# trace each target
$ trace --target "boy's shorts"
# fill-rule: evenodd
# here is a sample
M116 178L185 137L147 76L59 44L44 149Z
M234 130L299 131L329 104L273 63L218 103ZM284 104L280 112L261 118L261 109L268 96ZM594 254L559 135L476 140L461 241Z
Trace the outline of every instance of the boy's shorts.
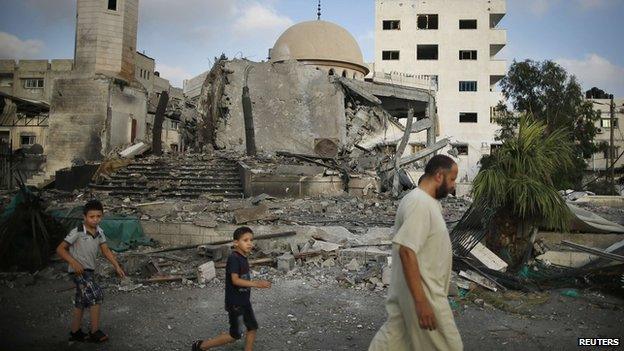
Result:
M226 310L228 313L230 328L229 333L232 338L237 339L241 339L243 332L242 327L243 323L248 331L257 330L258 326L251 304L247 305L230 305L226 306Z
M101 304L103 300L103 292L100 286L94 281L94 271L86 269L82 275L73 274L73 280L76 286L76 290L74 304L75 308L85 309L97 304Z

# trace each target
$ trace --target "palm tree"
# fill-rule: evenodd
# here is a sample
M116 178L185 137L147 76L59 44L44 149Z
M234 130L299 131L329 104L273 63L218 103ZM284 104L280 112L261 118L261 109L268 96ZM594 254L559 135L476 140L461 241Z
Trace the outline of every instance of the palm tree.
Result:
M472 195L476 206L486 210L485 222L486 228L486 245L509 263L512 268L521 264L531 242L531 237L540 225L558 231L567 231L570 217L570 213L564 199L558 193L553 184L553 176L558 170L571 168L573 161L573 148L566 131L562 129L548 132L545 124L525 115L520 118L517 134L506 140L495 153L482 159L482 167L473 183Z

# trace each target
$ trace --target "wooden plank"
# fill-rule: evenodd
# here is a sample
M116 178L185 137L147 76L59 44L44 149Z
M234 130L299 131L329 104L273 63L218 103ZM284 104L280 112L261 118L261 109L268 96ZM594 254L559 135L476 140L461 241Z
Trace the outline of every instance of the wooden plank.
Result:
M460 276L476 283L479 285L484 287L492 291L496 292L497 290L496 285L486 278L477 273L470 270L466 270L468 271L460 271L459 276Z

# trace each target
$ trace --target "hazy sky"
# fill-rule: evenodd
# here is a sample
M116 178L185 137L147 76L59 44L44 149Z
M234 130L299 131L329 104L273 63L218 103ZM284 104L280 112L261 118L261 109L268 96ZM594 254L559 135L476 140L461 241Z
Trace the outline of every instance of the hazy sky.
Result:
M258 61L266 58L268 50L282 31L295 23L316 18L317 0L140 0L139 27L137 49L156 59L156 69L173 84L181 87L182 81L209 69L215 57L224 52L229 58L242 56ZM507 14L498 26L508 30L508 46L497 55L502 58L521 60L528 58L537 60L550 59L557 61L578 77L585 90L597 86L624 98L624 0L507 0ZM32 59L72 58L76 0L0 0L0 58ZM372 61L374 46L374 0L324 0L322 19L340 24L352 33L360 44L366 61Z

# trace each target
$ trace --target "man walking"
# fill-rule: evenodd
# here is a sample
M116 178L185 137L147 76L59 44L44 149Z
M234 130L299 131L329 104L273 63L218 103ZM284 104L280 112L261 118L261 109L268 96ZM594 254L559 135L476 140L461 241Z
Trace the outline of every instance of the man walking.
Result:
M459 166L449 157L444 155L436 155L426 164L424 176L418 187L405 196L401 201L396 216L394 228L391 283L386 304L388 319L375 336L370 344L369 351L432 350L462 350L463 346L447 297L450 280L452 261L452 249L448 231L442 215L439 200L454 191Z

